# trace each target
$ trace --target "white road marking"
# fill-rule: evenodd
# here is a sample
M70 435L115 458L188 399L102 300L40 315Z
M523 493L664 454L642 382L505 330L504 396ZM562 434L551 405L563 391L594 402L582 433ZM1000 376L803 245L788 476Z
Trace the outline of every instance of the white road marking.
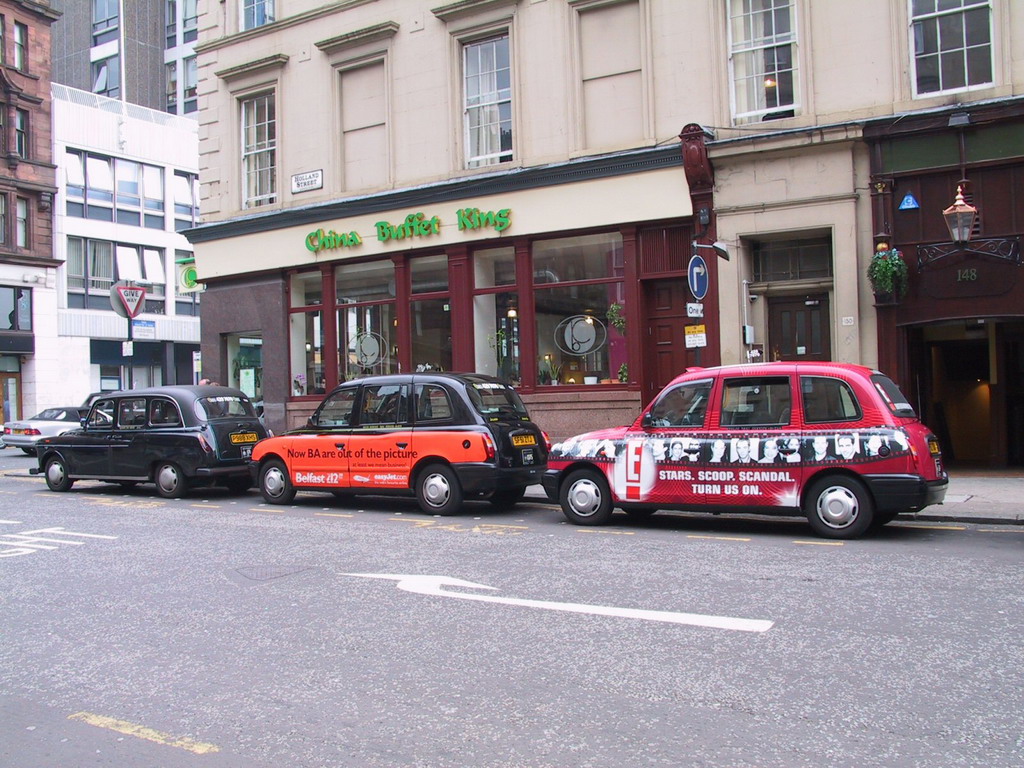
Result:
M497 588L444 576L359 573L347 573L348 576L392 580L396 581L399 589L413 593L552 610L654 621L740 631L765 632L773 626L773 621L696 614L571 603L545 601L456 592L444 591L443 587L456 587L492 590Z

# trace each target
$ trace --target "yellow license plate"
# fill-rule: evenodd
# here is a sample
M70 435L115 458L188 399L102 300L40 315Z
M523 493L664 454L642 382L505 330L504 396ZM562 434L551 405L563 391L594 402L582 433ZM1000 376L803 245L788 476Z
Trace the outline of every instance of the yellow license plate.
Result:
M513 446L521 446L536 445L536 439L534 435L515 435L511 437Z
M937 440L929 440L928 444L930 453L932 456L936 456L940 454L940 448L939 444Z
M250 433L239 433L230 435L230 442L235 445L239 444L254 443L258 441L258 437L256 433L248 432Z

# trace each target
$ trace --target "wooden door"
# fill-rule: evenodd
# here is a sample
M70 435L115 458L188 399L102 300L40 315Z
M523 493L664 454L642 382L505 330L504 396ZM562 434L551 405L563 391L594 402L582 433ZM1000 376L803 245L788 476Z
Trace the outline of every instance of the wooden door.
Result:
M647 344L645 349L643 399L645 405L672 379L685 371L688 366L709 364L707 348L686 349L685 328L688 324L705 323L707 319L688 319L686 305L691 299L685 275L677 278L644 282L645 304L647 315Z
M831 361L830 329L831 323L828 294L818 294L798 297L768 297L769 334L767 357L769 361Z

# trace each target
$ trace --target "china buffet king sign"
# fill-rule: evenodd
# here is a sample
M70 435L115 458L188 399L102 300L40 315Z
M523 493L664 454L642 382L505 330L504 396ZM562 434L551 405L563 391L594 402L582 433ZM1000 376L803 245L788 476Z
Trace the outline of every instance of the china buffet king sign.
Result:
M400 224L381 220L374 224L374 237L380 242L385 242L427 237L440 234L442 223L440 217L435 215L429 218L422 212L408 214ZM459 231L472 231L490 229L499 233L507 229L511 223L511 209L503 209L496 211L482 211L477 208L461 208L456 211L456 223ZM326 231L322 228L308 234L305 239L305 247L314 254L328 249L351 248L359 246L363 243L363 237L356 231L338 233L333 230Z

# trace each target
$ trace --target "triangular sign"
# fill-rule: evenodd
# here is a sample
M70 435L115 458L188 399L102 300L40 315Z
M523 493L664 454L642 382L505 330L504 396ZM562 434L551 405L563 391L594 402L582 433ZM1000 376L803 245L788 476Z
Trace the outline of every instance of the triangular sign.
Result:
M912 193L907 193L899 205L897 210L908 210L917 209L920 207L918 202Z
M117 289L122 302L130 318L136 317L144 304L145 293L145 289L141 287L118 286Z

